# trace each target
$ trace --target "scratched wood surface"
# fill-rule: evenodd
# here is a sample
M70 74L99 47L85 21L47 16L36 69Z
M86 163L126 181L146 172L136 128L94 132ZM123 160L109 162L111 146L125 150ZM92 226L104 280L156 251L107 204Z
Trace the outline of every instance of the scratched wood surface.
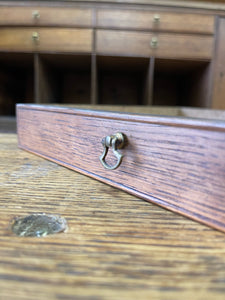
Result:
M17 139L15 134L0 134L0 299L86 299L205 299L224 299L225 289L225 234L217 231L156 206L99 182L17 148ZM67 232L41 238L28 238L15 236L11 233L10 224L14 218L40 212L59 214L67 219L69 228Z

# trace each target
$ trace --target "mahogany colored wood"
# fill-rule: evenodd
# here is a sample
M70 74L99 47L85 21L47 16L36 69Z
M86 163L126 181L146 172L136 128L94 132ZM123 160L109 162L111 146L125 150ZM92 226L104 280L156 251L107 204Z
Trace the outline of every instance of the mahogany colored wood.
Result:
M154 11L139 10L137 11L131 10L105 9L101 9L97 11L97 27L112 28L128 29L139 30L153 30L154 32L161 31L169 31L182 33L186 32L187 33L212 34L214 33L214 17L207 15L190 14L184 13L171 13L154 10ZM157 16L160 19L158 20L153 19Z
M23 52L42 52L46 51L59 52L82 52L90 53L92 50L92 30L88 29L48 28L0 28L0 35L1 36L0 43L0 51ZM38 36L38 40L34 41L32 38L33 32L37 32Z
M76 26L80 27L81 26L91 26L92 22L92 10L87 8L78 8L54 7L43 6L45 7L37 6L32 6L28 7L24 6L15 6L13 7L8 6L4 7L0 7L0 25L7 26L61 26L67 26L71 27ZM38 13L37 18L32 14Z
M217 121L164 117L144 115L126 114L100 111L82 110L69 108L25 105L17 105L18 137L19 147L34 153L77 171L116 187L154 203L225 232L225 204L224 200L225 192L225 165L224 161L225 147L225 122ZM105 136L120 132L127 136L127 146L121 152L124 156L121 166L115 170L107 170L100 164L99 157L103 151L101 141ZM108 159L110 164L115 164L115 158L110 151Z
M142 56L147 57L151 56L167 58L186 59L195 59L208 60L212 57L213 51L213 38L209 36L182 35L146 33L140 32L121 31L105 30L97 30L97 38L96 45L98 54L116 55L137 56ZM151 39L157 37L157 47L151 47Z

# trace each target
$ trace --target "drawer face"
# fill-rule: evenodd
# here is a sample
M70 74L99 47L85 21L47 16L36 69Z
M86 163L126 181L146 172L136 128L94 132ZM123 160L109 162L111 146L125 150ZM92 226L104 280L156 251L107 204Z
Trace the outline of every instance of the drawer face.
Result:
M92 22L92 12L90 9L86 9L55 7L0 7L0 25L7 26L13 25L22 26L22 25L27 26L62 26L91 26Z
M46 28L27 28L23 29L11 28L5 28L0 30L0 51L14 51L12 52L21 51L26 51L30 52L35 51L39 52L43 51L64 52L91 52L92 48L92 29L68 29Z
M209 36L182 35L180 34L156 34L136 32L122 31L98 30L97 33L97 53L113 55L141 56L146 57L152 56L166 58L173 58L196 59L208 60L212 57L213 45L213 37Z
M157 31L168 31L196 33L213 34L214 30L214 17L206 15L200 15L180 13L173 13L141 11L123 10L112 10L102 9L97 12L97 26L102 27L108 28L141 29Z
M224 199L225 191L224 179L225 175L225 126L224 122L210 121L142 115L102 112L55 107L20 105L17 109L17 118L19 145L22 148L104 182L122 189L167 208L225 231L225 203ZM116 151L124 156L120 166L113 170L105 169L98 158L103 153L102 138L118 132L122 133L127 137L127 141L124 148ZM105 159L110 166L114 166L119 160L110 148Z

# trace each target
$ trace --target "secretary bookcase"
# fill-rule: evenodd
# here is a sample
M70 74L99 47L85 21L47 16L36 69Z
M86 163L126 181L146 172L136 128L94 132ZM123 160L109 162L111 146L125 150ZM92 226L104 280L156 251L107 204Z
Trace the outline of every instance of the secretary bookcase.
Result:
M218 11L212 4L210 8L179 5L169 1L161 1L160 5L139 3L132 4L127 1L115 4L100 1L93 3L89 1L71 2L59 1L28 1L24 2L16 1L1 1L0 8L0 115L15 115L15 103L105 104L112 105L152 105L185 106L216 108L225 108L225 101L223 96L225 87L225 66L224 62L225 44L224 24L225 6Z

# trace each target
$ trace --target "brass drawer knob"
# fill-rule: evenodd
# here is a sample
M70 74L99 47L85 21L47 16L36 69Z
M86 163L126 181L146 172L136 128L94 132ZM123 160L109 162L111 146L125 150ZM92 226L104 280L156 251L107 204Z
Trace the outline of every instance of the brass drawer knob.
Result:
M154 23L159 23L160 21L160 15L156 14L155 14L153 18Z
M111 170L113 170L119 167L122 161L123 157L123 155L117 151L120 149L124 147L125 145L125 135L122 133L117 133L115 134L110 136L106 136L106 137L102 139L102 144L104 148L102 155L99 157L100 161L105 168ZM114 154L117 159L117 161L114 166L113 164L112 166L108 164L105 160L106 157L109 149L111 147Z
M40 14L38 10L36 10L32 12L32 15L33 19L37 20L38 19L40 18Z
M151 48L157 48L158 46L158 38L156 37L152 37L150 44Z
M32 39L34 43L38 43L39 41L39 33L37 32L33 32L32 35Z

